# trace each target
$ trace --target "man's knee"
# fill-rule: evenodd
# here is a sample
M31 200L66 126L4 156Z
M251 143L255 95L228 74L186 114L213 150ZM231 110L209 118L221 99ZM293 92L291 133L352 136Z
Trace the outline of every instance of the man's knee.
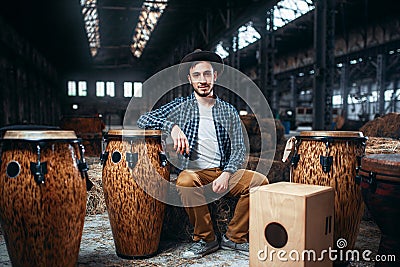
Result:
M192 187L196 186L197 176L193 171L189 171L183 170L179 175L176 182L177 186L188 187Z
M264 185L269 184L269 180L268 179L264 174L254 171L245 169L246 170L241 170L243 171L242 175L245 176L247 181L248 181L250 189L252 187Z
M258 172L252 171L253 173L253 178L251 182L250 187L266 185L270 183L269 182L268 177L263 174Z

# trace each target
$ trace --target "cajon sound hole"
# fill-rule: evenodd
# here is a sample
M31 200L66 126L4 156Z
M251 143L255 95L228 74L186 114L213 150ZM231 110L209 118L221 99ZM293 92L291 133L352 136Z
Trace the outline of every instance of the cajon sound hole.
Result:
M265 228L265 237L268 243L272 246L276 248L280 248L284 247L287 243L288 239L288 235L286 230L281 224L274 222L273 223L269 223Z

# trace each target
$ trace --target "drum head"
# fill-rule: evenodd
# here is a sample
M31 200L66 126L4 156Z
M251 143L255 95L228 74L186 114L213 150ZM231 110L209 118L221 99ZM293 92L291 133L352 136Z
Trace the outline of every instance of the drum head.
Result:
M362 132L350 131L302 131L301 133L300 131L300 136L303 137L341 137L339 138L346 137L355 138L360 137L364 137L363 133Z
M400 184L400 154L371 154L373 155L368 155L362 158L361 164L361 168L363 172L373 172L378 174L382 174L383 176L379 176L379 180L380 179L386 180L385 179L384 176L386 176L391 180L397 178L397 180Z
M5 132L3 139L5 140L9 139L14 140L26 140L30 141L53 140L64 140L77 139L77 137L74 131L54 130L9 130Z
M131 130L115 129L111 129L113 130L109 130L107 134L109 136L116 136L133 137L137 137L144 136L142 137L149 136L161 136L161 130L140 130L142 129L136 130Z

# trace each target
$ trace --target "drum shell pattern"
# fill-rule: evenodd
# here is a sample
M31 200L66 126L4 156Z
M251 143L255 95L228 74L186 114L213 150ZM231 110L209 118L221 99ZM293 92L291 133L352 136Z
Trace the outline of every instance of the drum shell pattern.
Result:
M156 194L164 197L167 192L167 183L160 183L159 178L169 181L169 170L168 166L162 167L159 160L159 154L162 150L160 141L160 137L145 137L132 138L132 144L121 137L113 137L108 140L106 150L109 154L109 156L103 167L102 176L103 189L115 246L117 255L124 258L147 257L153 255L157 252L160 239L165 210L165 204L154 198L150 195ZM138 161L133 169L129 168L126 157L126 152L138 153ZM117 163L112 162L112 154L116 151L122 154L121 160Z
M347 242L346 249L353 249L358 233L361 220L364 210L364 204L362 199L360 187L355 181L357 168L360 166L357 157L363 157L366 143L359 141L352 141L340 139L330 136L332 142L329 146L329 156L333 156L333 162L330 171L325 174L320 163L320 156L326 156L326 143L322 141L308 140L301 140L297 153L301 155L297 167L292 167L292 178L293 182L326 186L330 186L334 188L335 196L334 245L339 238L344 238Z
M78 144L73 144L61 141L51 141L44 143L41 149L41 162L47 162L47 172L44 183L38 184L30 170L30 162L37 162L37 156L36 143L21 141L13 141L4 143L2 150L2 158L0 182L0 218L9 255L13 266L75 266L78 258L86 210L86 184L77 167ZM6 173L7 164L12 161L20 163L20 174L14 178L9 178Z
M362 159L360 175L361 179L361 188L364 201L374 220L381 231L381 239L378 252L379 255L396 255L396 259L400 259L400 229L397 224L400 217L400 154L376 154L367 156ZM377 263L376 266L395 266L395 263ZM372 184L368 182L371 178L369 174L374 172L375 180Z

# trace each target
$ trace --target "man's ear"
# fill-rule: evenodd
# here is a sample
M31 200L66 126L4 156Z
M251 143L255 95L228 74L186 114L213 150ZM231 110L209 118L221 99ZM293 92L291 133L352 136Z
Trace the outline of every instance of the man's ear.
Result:
M214 83L217 79L218 75L217 71L214 71Z
M191 85L192 83L190 76L191 75L187 75L188 80Z

